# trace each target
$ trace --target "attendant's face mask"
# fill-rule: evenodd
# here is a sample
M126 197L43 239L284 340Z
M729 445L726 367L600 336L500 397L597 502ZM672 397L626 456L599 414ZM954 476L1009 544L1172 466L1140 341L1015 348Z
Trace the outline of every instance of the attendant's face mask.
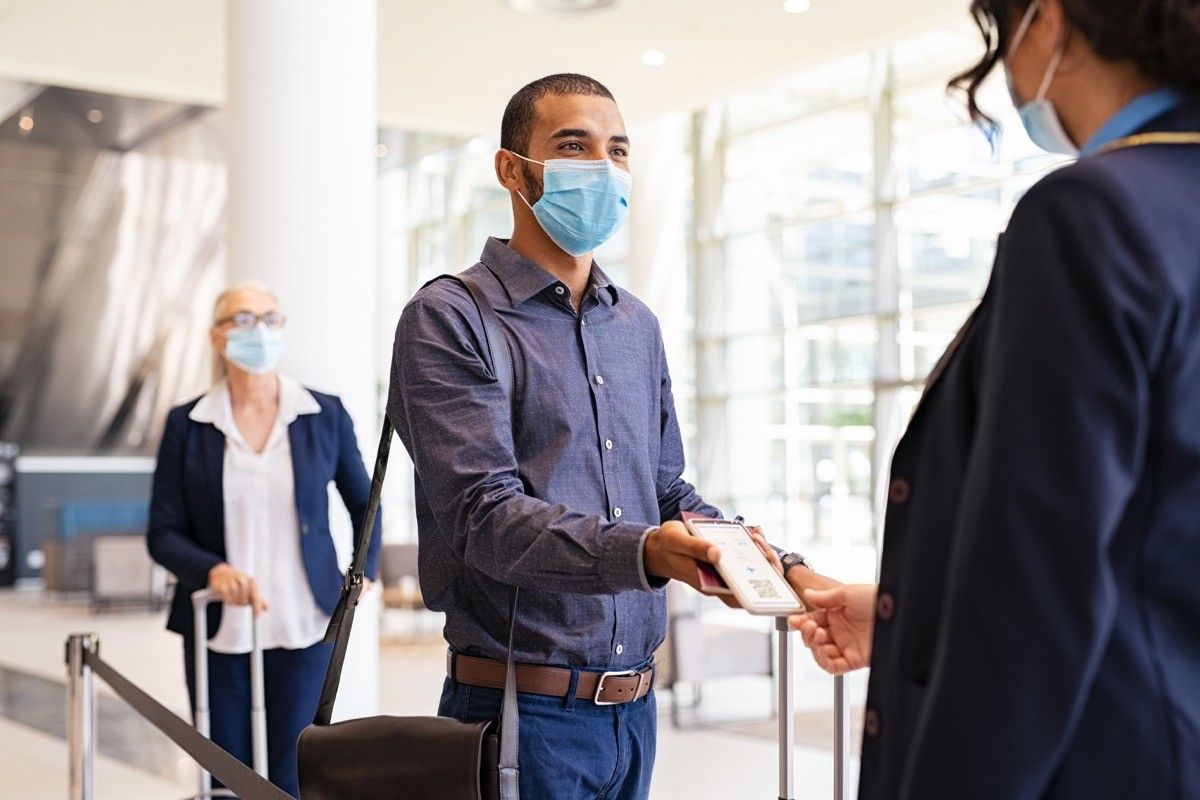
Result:
M1025 37L1038 9L1038 0L1033 0L1016 31L1005 59L1005 73L1010 96L1019 113L1023 125L1034 144L1047 152L1073 156L1078 154L1079 148L1065 131L1054 105L1046 96L1064 54L1064 46L1060 44L1050 61L1036 96L1032 101L1023 104L1019 101L1010 64L1012 57Z
M592 252L615 234L624 223L628 214L632 182L630 174L609 160L553 159L541 162L512 153L523 160L544 166L542 195L532 206L524 195L520 195L550 238L565 252L573 256L581 256Z
M282 330L260 322L250 327L240 327L230 330L226 335L224 355L227 360L250 373L257 374L265 374L273 371L277 366L285 348Z

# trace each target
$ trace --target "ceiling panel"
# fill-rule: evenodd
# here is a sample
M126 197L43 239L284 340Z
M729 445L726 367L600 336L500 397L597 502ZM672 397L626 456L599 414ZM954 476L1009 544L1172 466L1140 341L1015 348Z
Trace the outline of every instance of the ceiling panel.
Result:
M781 0L619 0L614 7L589 14L520 13L501 0L379 0L379 104L382 124L469 134L492 130L509 95L527 81L553 71L583 71L605 82L615 91L630 123L684 109L799 68L952 19L965 19L967 0L811 0L810 12L785 14ZM41 83L94 89L124 95L169 99L180 103L219 105L224 95L224 0L0 0L0 76ZM664 51L667 62L654 69L641 64L641 54L650 48Z

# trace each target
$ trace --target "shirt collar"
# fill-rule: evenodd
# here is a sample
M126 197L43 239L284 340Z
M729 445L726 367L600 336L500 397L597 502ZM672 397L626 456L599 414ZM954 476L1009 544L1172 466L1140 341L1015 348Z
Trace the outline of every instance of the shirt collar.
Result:
M508 295L513 308L518 306L549 288L562 283L556 277L535 263L510 248L507 241L490 236L485 245L480 261L492 271ZM590 286L598 290L598 296L609 300L611 304L616 304L620 297L616 287L593 260Z
M1186 98L1184 94L1172 88L1162 88L1144 93L1133 100L1111 117L1084 146L1079 155L1086 156L1094 153L1108 143L1134 134L1159 117L1185 102Z
M228 383L222 380L201 397L189 414L189 419L198 422L211 424L227 436L237 438L241 435L234 420ZM277 426L287 427L300 415L320 413L321 408L311 393L296 380L287 375L279 374L279 410L276 422Z

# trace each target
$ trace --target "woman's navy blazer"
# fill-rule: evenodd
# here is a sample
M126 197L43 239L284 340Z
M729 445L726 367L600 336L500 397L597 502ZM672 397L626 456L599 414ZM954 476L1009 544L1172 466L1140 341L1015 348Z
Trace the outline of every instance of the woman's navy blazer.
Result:
M223 478L225 435L213 425L188 418L199 398L170 410L160 447L153 484L147 540L151 556L175 575L178 581L167 623L168 629L191 638L193 630L192 592L207 586L208 571L225 560ZM370 480L361 457L351 418L338 397L309 390L321 409L320 413L300 415L287 427L293 467L302 556L311 590L318 606L331 615L345 578L339 567L329 524L329 484L332 480L350 513L356 535L361 530L370 492ZM372 578L378 571L381 517L377 516L367 560L366 574ZM221 604L209 606L208 636L214 636L220 621Z
M1200 799L1200 145L1152 145L1091 155L1044 178L1022 197L1000 242L989 288L965 333L936 370L892 462L861 767L860 797L868 800ZM1200 105L1190 101L1142 130L1200 131Z

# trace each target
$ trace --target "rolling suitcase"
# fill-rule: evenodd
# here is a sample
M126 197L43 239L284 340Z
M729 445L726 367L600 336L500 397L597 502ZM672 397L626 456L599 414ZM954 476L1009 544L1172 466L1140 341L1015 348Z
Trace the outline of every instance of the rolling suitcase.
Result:
M205 737L210 737L210 723L207 632L207 608L211 603L220 602L208 589L193 592L191 598L194 616L195 666L195 699L194 716L196 729ZM267 778L266 731L263 667L263 654L260 641L257 617L252 617L252 649L250 655L252 764L256 773ZM194 800L236 797L229 789L213 789L211 775L200 766L198 780L199 791Z

